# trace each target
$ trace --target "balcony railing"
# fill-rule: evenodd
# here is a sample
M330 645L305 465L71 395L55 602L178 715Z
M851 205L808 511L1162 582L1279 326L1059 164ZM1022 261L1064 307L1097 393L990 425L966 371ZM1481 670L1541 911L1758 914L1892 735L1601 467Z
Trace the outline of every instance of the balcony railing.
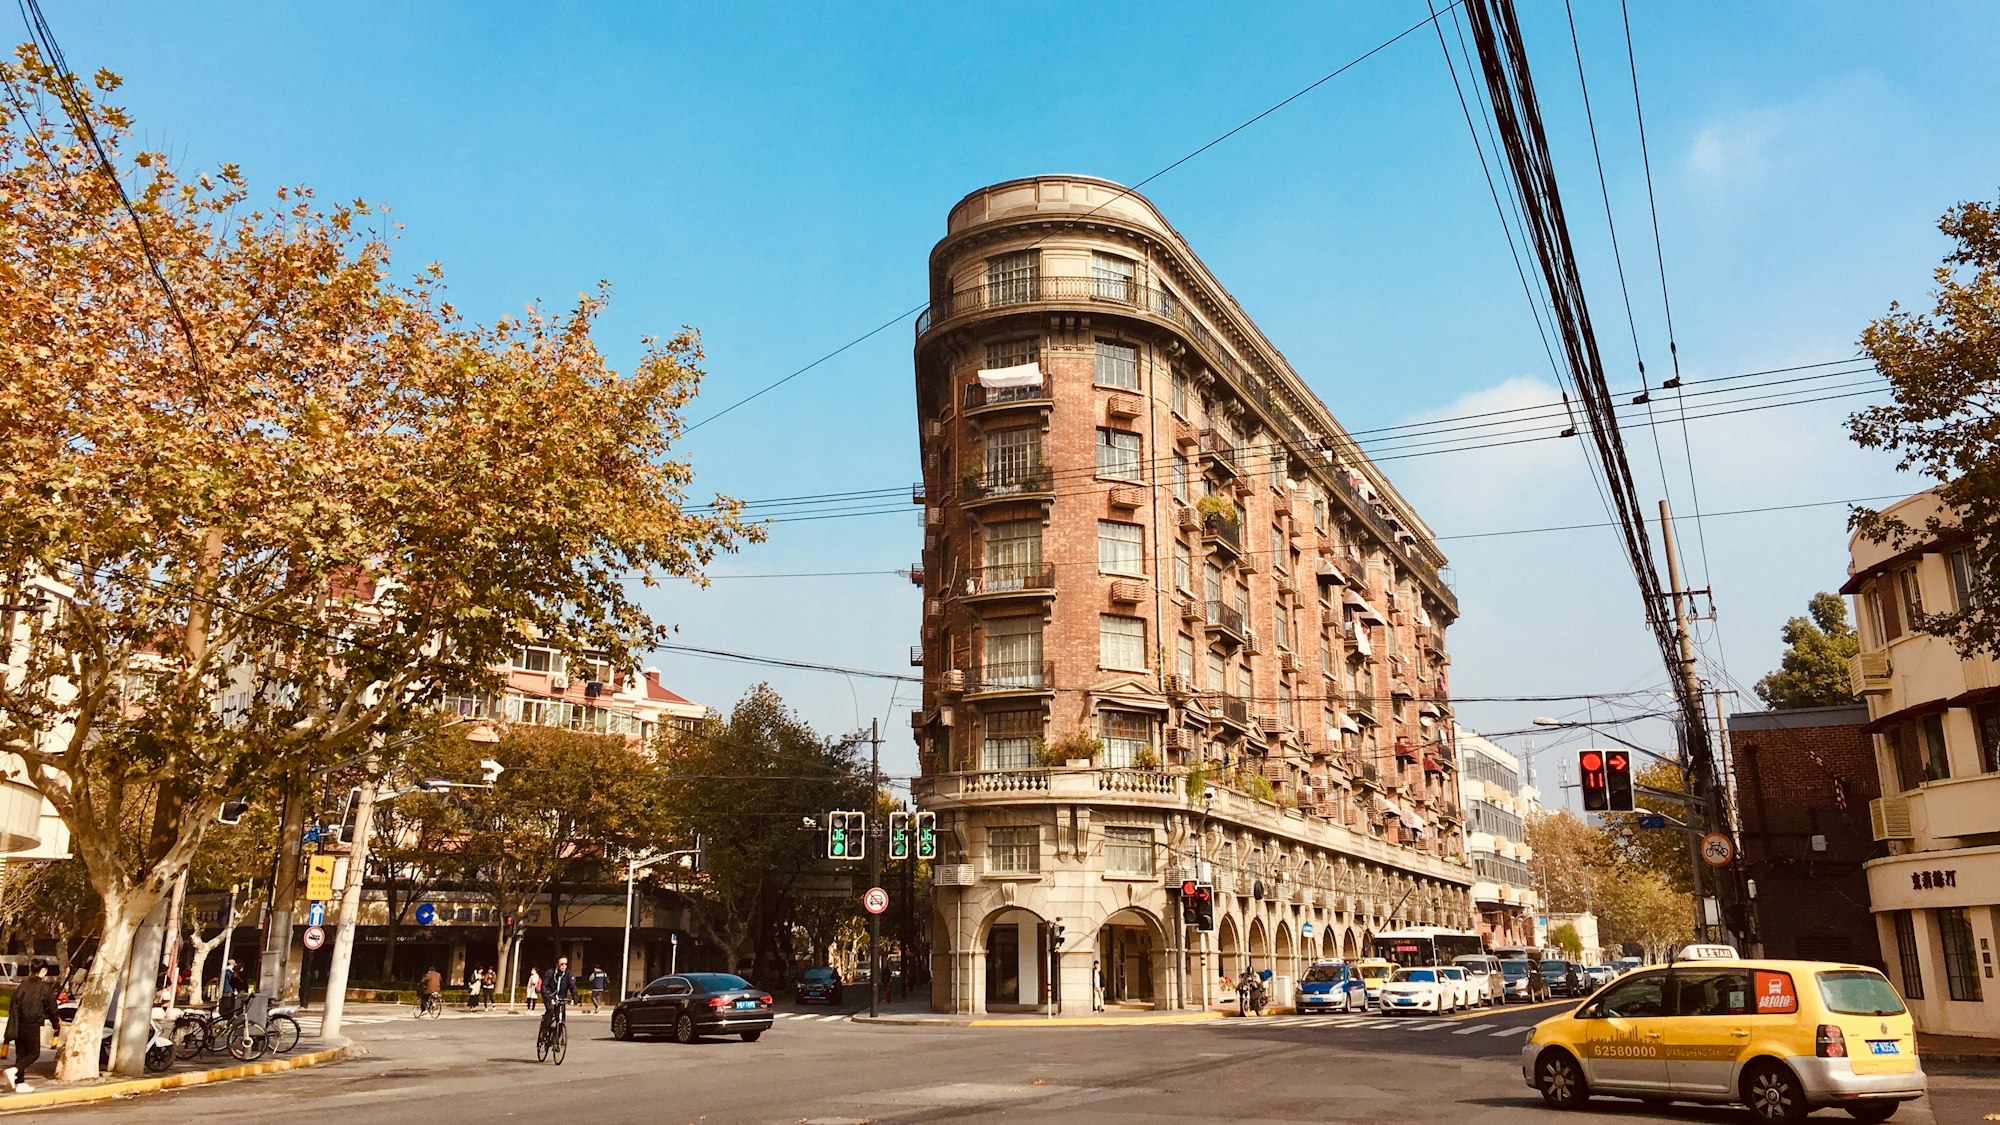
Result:
M970 503L1028 497L1052 497L1054 489L1052 468L1046 463L1039 461L1031 465L972 474L961 480L964 502Z
M1200 436L1200 449L1202 453L1209 455L1216 466L1233 475L1240 473L1242 468L1237 448L1223 432L1213 429L1204 429Z
M986 771L962 775L961 793L1046 793L1049 787L1049 776L1047 770L1012 770Z
M1055 567L1052 562L1001 564L971 569L962 580L961 591L966 597L995 597L1009 595L1041 596L1052 593L1055 585Z
M1100 791L1111 792L1168 795L1175 793L1180 787L1179 779L1173 775L1153 770L1113 768L1099 771L1097 775L1097 787Z
M1202 523L1203 537L1214 546L1234 557L1241 553L1240 527L1236 520L1224 514L1216 513L1205 516Z
M1014 661L993 663L965 670L965 691L967 695L1008 692L1036 692L1053 690L1054 674L1052 661Z
M1222 692L1204 692L1201 697L1202 703L1209 713L1225 721L1246 729L1249 725L1249 711L1247 701L1231 694Z
M1208 601L1206 609L1206 623L1209 628L1240 644L1246 637L1244 617L1243 613L1234 607L1220 601Z
M963 409L968 413L1014 406L1051 406L1053 401L1053 382L1045 377L1039 386L990 388L976 383L966 386L963 392Z

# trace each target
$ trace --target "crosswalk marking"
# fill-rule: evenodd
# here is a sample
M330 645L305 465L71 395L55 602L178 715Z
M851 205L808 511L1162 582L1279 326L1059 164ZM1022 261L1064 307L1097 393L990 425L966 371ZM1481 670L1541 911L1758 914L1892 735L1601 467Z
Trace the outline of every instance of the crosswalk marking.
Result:
M1479 1023L1460 1029L1455 1030L1452 1034L1461 1035L1468 1035L1483 1030L1491 1029L1497 1025L1483 1023Z
M1532 1025L1499 1030L1492 1033L1495 1037L1502 1036L1508 1036L1525 1033L1532 1029Z
M1421 1020L1407 1024L1403 1029L1407 1031L1434 1029L1455 1021L1443 1020Z

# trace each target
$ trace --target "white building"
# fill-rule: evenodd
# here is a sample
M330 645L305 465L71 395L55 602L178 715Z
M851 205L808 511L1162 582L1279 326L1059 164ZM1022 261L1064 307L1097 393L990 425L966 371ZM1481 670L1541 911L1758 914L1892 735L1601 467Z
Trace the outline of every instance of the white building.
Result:
M1475 874L1472 895L1479 931L1488 948L1532 947L1538 945L1536 918L1542 904L1528 865L1532 855L1525 836L1526 819L1539 807L1539 793L1528 783L1518 757L1462 725L1456 734L1462 762L1461 793L1466 811L1467 856Z

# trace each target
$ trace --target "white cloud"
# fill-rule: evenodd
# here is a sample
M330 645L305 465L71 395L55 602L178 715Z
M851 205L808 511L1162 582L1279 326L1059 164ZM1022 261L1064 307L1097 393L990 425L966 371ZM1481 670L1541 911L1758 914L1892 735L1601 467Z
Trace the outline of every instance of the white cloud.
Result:
M1714 184L1749 181L1760 177L1772 162L1773 152L1787 131L1790 115L1788 111L1767 109L1741 114L1715 122L1697 132L1689 148L1686 160L1687 166L1697 179Z

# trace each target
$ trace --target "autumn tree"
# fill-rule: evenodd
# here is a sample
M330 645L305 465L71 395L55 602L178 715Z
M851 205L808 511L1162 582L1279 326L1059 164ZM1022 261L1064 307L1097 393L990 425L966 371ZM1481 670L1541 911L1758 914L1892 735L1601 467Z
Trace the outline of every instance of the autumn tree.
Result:
M1591 908L1595 872L1616 863L1616 855L1605 834L1564 809L1531 814L1525 825L1525 841L1533 852L1528 866L1542 895L1544 910L1559 913L1585 912Z
M1658 872L1629 864L1607 870L1597 883L1594 898L1600 924L1600 935L1608 946L1636 950L1650 961L1663 960L1669 951L1694 941L1694 896L1669 884Z
M708 838L708 882L694 893L697 916L707 936L727 953L732 967L745 962L766 963L790 952L790 933L801 879L822 868L824 833L800 829L803 817L819 818L830 809L869 809L867 778L858 759L855 739L825 739L795 715L767 684L759 684L740 700L727 720L712 720L695 732L672 732L662 740L660 755L672 778L670 808L678 837L686 841L699 832ZM797 919L820 935L825 918L814 909Z
M1873 543L1888 543L1900 550L1945 538L1967 540L1984 564L1968 568L1969 598L1946 611L1921 613L1911 627L1951 640L1962 655L2000 655L2000 567L1992 564L2000 545L2000 202L1963 202L1942 216L1939 227L1956 245L1934 272L1933 306L1929 314L1909 312L1898 303L1864 330L1860 342L1889 383L1893 403L1863 409L1848 420L1851 438L1863 448L1890 450L1898 455L1898 467L1944 482L1937 492L1944 514L1927 518L1918 526L1867 508L1856 509L1851 524Z
M1834 706L1857 702L1850 683L1848 662L1858 651L1858 639L1848 620L1845 600L1837 594L1821 591L1810 600L1808 617L1791 617L1781 631L1786 647L1779 669L1761 678L1753 688L1766 705L1776 710Z
M79 859L9 861L0 875L0 927L25 938L49 940L56 947L57 978L67 980L74 961L83 954L101 931L103 904L86 867Z
M1548 940L1551 945L1574 957L1580 956L1583 950L1582 940L1574 924L1564 921L1548 931Z
M1639 793L1639 811L1600 813L1600 831L1605 846L1622 864L1660 877L1676 893L1692 893L1692 858L1687 831L1673 821L1687 822L1685 807ZM1651 760L1633 775L1636 787L1674 793L1685 792L1685 772L1672 761ZM1639 823L1648 808L1657 809L1671 818L1663 828L1645 828Z
M67 1081L95 1076L106 1008L119 979L151 980L159 928L147 927L228 797L281 800L321 769L381 743L446 691L495 687L489 670L529 639L626 663L668 635L637 603L632 579L690 578L748 535L736 503L684 504L693 471L671 449L700 376L693 332L648 341L632 372L613 371L592 339L603 291L554 316L538 306L487 327L464 321L443 297L441 268L399 282L361 204L322 207L305 188L283 188L261 206L234 165L186 179L161 152L126 153L133 122L102 99L119 81L102 72L88 89L23 48L0 71L0 294L0 512L0 575L46 579L51 592L20 675L0 685L0 747L23 758L29 779L62 816L104 907L103 933L60 1066ZM147 989L130 986L117 1065L138 1067Z

